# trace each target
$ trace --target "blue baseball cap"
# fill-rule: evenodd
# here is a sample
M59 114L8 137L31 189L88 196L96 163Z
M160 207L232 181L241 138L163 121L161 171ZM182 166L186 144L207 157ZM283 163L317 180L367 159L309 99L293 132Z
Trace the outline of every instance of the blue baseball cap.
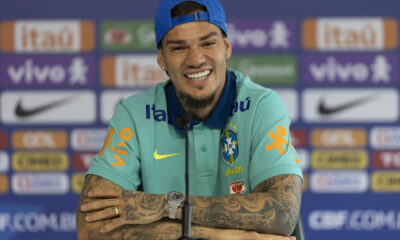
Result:
M168 31L177 25L195 21L206 21L216 25L224 31L225 35L227 35L227 27L225 17L225 13L223 9L218 0L162 0L156 12L154 20L156 37L156 42L157 46ZM207 11L205 12L197 12L193 14L172 18L171 15L171 10L177 5L186 1L191 1L196 2L206 7Z

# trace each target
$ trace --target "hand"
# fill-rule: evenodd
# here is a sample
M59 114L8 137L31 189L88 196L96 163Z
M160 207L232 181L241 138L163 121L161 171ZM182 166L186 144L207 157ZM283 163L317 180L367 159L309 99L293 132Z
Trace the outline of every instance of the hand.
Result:
M152 194L136 191L127 191L122 189L110 188L102 189L104 188L98 188L88 192L88 197L92 198L96 198L94 201L81 205L81 211L88 213L84 219L88 222L94 222L108 219L113 221L107 223L101 230L104 233L111 231L120 226L130 224L148 224L157 221L163 217L168 215L168 205L164 195L158 194ZM115 206L118 210L118 215L116 215Z
M241 230L219 229L215 229L213 232L212 237L211 235L210 240L296 240L296 237L289 237L276 235L268 234L263 234L255 232L245 231Z

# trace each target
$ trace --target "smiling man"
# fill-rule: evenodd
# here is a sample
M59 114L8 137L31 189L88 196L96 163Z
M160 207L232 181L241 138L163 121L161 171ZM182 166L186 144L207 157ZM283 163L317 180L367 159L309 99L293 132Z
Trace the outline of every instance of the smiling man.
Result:
M299 157L292 144L289 134L290 123L287 111L281 99L276 92L257 85L239 72L227 70L227 60L231 57L232 50L227 34L224 11L217 0L162 0L155 15L156 42L159 49L157 62L170 78L167 82L158 84L151 89L121 101L111 121L105 142L99 154L94 157L86 176L77 213L77 229L79 239L178 239L181 235L182 204L185 196L184 165L184 130L175 122L187 112L194 118L189 133L190 182L192 210L192 237L214 239L271 239L282 240L289 239L298 219L300 209L302 176Z

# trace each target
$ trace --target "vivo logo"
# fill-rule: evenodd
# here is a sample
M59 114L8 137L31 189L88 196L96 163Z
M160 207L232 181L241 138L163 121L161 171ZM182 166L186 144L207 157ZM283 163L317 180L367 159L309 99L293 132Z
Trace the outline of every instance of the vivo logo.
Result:
M394 84L397 80L397 56L393 55L386 55L380 54L378 55L335 55L323 56L319 55L306 57L305 60L306 69L304 78L307 83L314 84L364 84L383 85Z
M21 86L30 87L45 87L62 86L75 87L90 86L94 85L94 59L90 57L32 57L28 58L22 57L4 57L2 64L2 74L4 77L2 85L9 87Z
M280 20L274 21L236 21L228 23L228 37L230 41L235 49L263 49L276 50L289 49L294 47L294 26L293 22L286 21Z

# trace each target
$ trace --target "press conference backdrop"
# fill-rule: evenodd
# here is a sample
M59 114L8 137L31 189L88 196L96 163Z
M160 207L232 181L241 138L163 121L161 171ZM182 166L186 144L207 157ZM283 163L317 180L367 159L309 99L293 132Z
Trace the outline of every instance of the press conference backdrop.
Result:
M291 137L300 155L304 176L303 198L301 214L307 239L400 239L400 144L399 91L399 4L397 0L376 1L372 0L338 0L332 1L306 0L255 1L221 0L228 15L229 38L234 50L228 65L251 76L254 81L277 90L281 95L288 109L292 124ZM35 240L76 239L75 214L84 176L93 155L101 149L106 133L107 124L119 99L142 91L167 78L157 65L152 18L159 0L136 1L120 0L50 1L0 0L0 239L30 239ZM243 107L251 102L243 102ZM240 107L231 111L241 111Z

